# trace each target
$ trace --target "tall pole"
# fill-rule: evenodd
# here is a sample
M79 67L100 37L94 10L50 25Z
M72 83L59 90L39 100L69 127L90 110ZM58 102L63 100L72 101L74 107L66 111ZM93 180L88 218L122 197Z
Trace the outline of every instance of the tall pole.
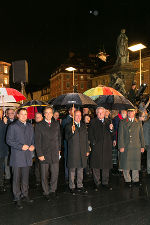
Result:
M73 94L74 92L74 69L73 71ZM74 125L74 103L73 105L73 127Z
M140 87L141 85L141 49L139 50L140 58Z

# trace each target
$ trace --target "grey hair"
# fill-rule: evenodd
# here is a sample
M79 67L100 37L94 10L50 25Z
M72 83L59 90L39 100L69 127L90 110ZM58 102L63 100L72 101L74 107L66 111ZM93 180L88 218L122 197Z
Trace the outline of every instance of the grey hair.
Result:
M99 109L103 109L105 113L105 110L107 110L103 107L97 107L96 110L96 114L97 114Z

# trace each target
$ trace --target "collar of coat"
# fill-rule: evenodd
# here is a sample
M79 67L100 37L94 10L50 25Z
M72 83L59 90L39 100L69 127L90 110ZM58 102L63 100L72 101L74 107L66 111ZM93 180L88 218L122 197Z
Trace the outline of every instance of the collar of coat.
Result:
M138 122L137 117L136 119L135 117L133 122ZM127 117L126 122L130 122L129 117L128 119Z

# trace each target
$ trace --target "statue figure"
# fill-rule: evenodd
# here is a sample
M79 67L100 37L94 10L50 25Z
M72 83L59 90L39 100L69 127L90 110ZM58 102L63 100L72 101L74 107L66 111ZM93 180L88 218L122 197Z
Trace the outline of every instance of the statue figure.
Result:
M115 73L111 75L111 81L110 86L117 90L118 91L123 95L126 96L126 93L124 81L121 77L121 76L122 75L118 74Z
M117 55L116 65L121 65L127 63L129 63L129 58L128 43L128 38L125 33L125 29L122 29L121 32L122 33L118 36L117 41L116 51Z

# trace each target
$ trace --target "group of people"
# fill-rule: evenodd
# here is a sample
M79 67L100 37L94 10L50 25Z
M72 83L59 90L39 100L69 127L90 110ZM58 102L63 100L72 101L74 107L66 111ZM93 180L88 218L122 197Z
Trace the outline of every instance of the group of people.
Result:
M64 163L64 174L66 182L69 187L70 193L74 195L77 193L89 194L84 185L84 173L89 167L92 172L94 183L94 190L97 191L103 188L112 190L109 180L110 170L116 165L117 170L122 172L126 184L130 187L133 185L142 185L139 181L139 172L141 168L141 154L146 148L149 157L147 161L147 171L150 175L150 143L149 139L150 125L150 121L145 111L140 113L136 119L136 110L121 110L115 117L110 116L110 111L102 107L98 107L92 117L88 108L84 108L82 111L73 107L69 109L69 114L61 120L59 118L59 112L54 112L52 107L48 106L44 108L43 115L37 111L35 118L35 123L31 124L27 118L27 110L24 108L19 108L15 119L15 111L11 109L8 110L7 115L3 118L3 110L0 111L0 163L0 185L1 191L4 191L4 173L6 177L9 169L9 180L12 173L12 188L15 202L19 209L23 209L22 201L29 203L34 202L29 197L29 179L30 169L34 158L35 170L36 180L42 184L43 194L48 201L56 197L59 171L59 160L63 155ZM145 121L143 126L142 121ZM7 164L8 160L10 164Z

